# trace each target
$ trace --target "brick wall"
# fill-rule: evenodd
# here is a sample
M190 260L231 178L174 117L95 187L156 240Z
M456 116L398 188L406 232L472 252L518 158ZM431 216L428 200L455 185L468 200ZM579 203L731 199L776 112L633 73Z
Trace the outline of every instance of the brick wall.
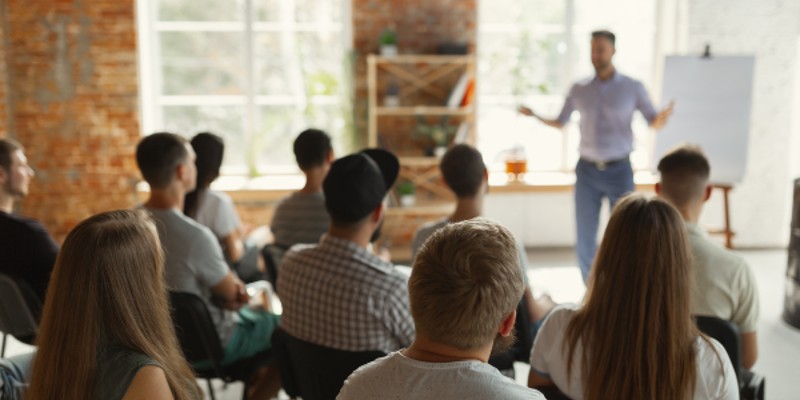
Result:
M6 67L6 47L5 42L7 37L5 32L7 27L6 12L6 2L0 2L0 137L5 137L8 135L9 125L9 113L7 105L7 101L8 91L7 87L8 83Z
M5 0L5 44L2 52L7 62L9 101L13 124L12 134L25 146L29 162L38 171L29 196L21 205L21 212L43 222L57 240L61 241L70 229L81 220L95 213L111 209L131 207L135 203L134 184L138 174L133 155L139 136L137 63L134 0L79 0L54 2L50 0Z

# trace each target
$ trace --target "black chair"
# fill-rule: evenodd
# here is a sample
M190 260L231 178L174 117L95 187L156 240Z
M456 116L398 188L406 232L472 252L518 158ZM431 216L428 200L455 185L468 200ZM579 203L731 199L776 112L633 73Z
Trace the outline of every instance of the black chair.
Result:
M730 359L738 379L740 391L740 396L742 400L763 400L765 391L765 377L746 370L742 367L742 354L739 329L735 324L729 321L709 316L696 316L695 320L698 327L702 332L718 341L725 349Z
M515 374L514 371L514 361L529 363L533 340L531 328L531 322L527 304L524 297L517 306L517 317L515 323L516 341L513 347L506 352L492 356L489 360L489 364L494 366L505 375L513 378Z
M385 355L382 351L361 351L357 352L338 350L313 344L294 337L279 327L274 332L272 338L272 346L284 391L291 397L301 397L305 400L331 400L335 399L348 376L359 367Z
M0 353L0 358L5 356L7 336L11 335L25 343L32 344L38 332L38 324L37 317L41 312L41 302L30 287L22 280L12 276L0 273L0 329L3 333L2 346Z
M277 284L278 278L278 271L280 262L286 250L285 248L276 244L266 244L261 250L261 255L264 261L266 271L267 279L272 285L276 293L278 293L278 288Z
M201 369L195 368L195 374L200 378L206 379L210 396L214 400L215 395L211 382L211 378L219 378L228 383L236 381L244 381L243 399L246 398L250 377L254 371L268 362L270 358L270 352L266 351L228 365L222 365L224 353L219 337L206 305L201 298L194 294L181 292L170 292L171 312L173 322L180 345L187 360L193 364L199 362L207 361L211 363L211 368Z

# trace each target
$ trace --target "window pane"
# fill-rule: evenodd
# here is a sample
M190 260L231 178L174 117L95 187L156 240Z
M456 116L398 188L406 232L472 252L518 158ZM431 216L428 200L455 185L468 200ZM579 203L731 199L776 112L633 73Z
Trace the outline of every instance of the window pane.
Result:
M266 95L287 95L293 92L292 85L297 86L298 77L290 75L298 70L297 57L287 55L282 49L289 48L293 54L295 50L293 36L284 37L285 46L282 42L281 33L255 33L255 55L256 83L256 93Z
M159 36L162 71L162 93L168 95L220 95L243 94L243 79L246 74L244 65L243 48L243 34L239 32L161 32Z
M256 21L265 22L276 22L281 20L281 13L280 2L285 0L253 0L253 8Z
M487 33L479 36L479 47L482 51L479 56L480 94L526 96L537 92L550 93L562 93L567 92L562 83L564 79L565 51L564 34L556 34L538 35L529 30L524 30L519 32Z
M244 0L158 0L158 20L163 21L239 21L243 19Z
M315 128L323 130L331 136L336 155L343 155L345 144L353 141L345 134L348 128L345 122L345 113L350 112L337 104L316 105L312 103L309 107L301 108L290 106L258 106L258 118L259 122L258 135L258 155L262 172L270 172L273 166L288 165L295 165L292 147L294 140L299 133L308 128Z
M341 38L338 34L318 33L297 33L297 47L299 52L301 68L303 72L308 93L319 95L333 95L338 93L341 82L344 52Z
M479 14L479 21L483 24L497 24L506 25L513 21L518 23L527 22L535 22L541 24L563 24L566 0L482 0L480 5Z
M343 5L342 0L296 0L296 20L299 22L340 22L342 18L342 13Z
M209 131L223 137L225 141L225 155L223 165L241 167L247 165L245 154L249 145L246 139L244 124L245 118L245 110L243 106L202 105L204 106L163 106L162 111L165 130L182 134L189 138L202 131Z

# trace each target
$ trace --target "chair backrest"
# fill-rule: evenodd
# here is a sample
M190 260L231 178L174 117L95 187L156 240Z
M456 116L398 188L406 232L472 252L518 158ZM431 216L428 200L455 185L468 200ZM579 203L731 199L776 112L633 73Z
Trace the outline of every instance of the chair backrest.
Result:
M741 361L742 354L739 329L735 324L729 321L714 317L706 316L695 316L695 320L698 327L702 332L718 341L725 349L730 359L738 378L741 377L742 366Z
M276 293L278 293L278 286L277 286L279 266L286 249L275 244L266 244L261 250L261 254L265 264L267 279L272 285Z
M34 336L38 333L38 323L35 316L41 308L41 303L24 281L15 277L0 273L0 331L17 337Z
M383 351L344 351L312 344L292 336L279 327L274 332L272 338L272 350L276 360L283 387L287 394L292 397L300 396L305 400L331 400L335 399L348 376L359 367L385 355Z
M170 292L171 310L171 315L178 339L186 358L190 363L202 361L210 361L218 376L223 376L221 363L224 353L214 324L207 307L200 297L192 293L178 292Z

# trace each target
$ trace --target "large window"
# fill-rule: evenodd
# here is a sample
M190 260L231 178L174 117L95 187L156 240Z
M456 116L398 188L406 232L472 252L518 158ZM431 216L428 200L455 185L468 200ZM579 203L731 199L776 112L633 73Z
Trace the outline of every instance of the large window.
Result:
M347 142L344 132L352 132L348 77L350 65L343 21L350 20L343 0L139 0L143 130L147 133L160 130L174 131L190 136L200 131L213 131L226 139L225 172L229 174L252 175L296 171L290 144L300 131L309 127L318 127L330 133L337 146Z
M536 120L516 114L517 105L526 104L542 115L554 117L559 113L565 96L573 82L594 74L590 59L590 32L600 29L609 29L617 35L617 51L614 61L617 70L643 82L655 104L653 89L656 82L656 61L661 54L656 54L657 0L609 0L600 2L592 0L479 0L478 51L479 86L478 145L488 162L498 168L508 150L516 146L524 147L528 162L528 169L536 171L570 171L577 161L579 134L577 123L580 114L573 112L572 121L561 131L545 126ZM643 117L637 111L633 123L635 142L632 158L635 169L650 168L653 136Z

